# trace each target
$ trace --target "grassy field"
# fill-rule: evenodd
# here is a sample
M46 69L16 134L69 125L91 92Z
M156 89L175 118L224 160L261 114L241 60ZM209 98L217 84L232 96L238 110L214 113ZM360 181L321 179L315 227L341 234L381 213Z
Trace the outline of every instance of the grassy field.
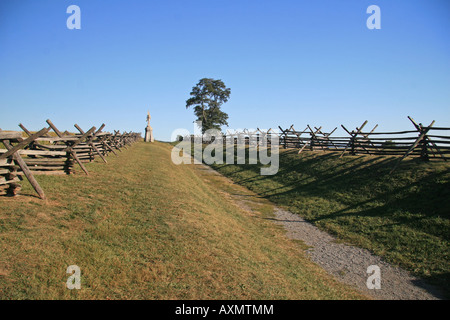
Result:
M153 144L137 143L117 156L110 155L108 164L97 162L86 164L91 176L85 176L82 172L69 176L36 176L48 198L47 202L38 199L29 184L24 180L21 195L15 198L0 197L0 299L356 299L365 298L350 288L338 283L305 257L301 244L288 240L283 230L266 218L272 215L270 207L264 205L250 212L241 208L229 200L225 191L231 187L204 178L198 165L174 165L170 158L171 145L157 142ZM66 269L71 264L81 268L81 290L68 290Z
M274 176L260 176L260 165L213 165L219 172L267 199L302 216L324 230L328 231L344 241L370 250L390 262L401 266L443 288L449 295L450 277L449 241L450 231L450 163L425 163L418 160L405 160L393 174L388 175L398 158L367 156L346 156L339 158L340 153L305 152L298 156L297 150L280 150L280 171Z

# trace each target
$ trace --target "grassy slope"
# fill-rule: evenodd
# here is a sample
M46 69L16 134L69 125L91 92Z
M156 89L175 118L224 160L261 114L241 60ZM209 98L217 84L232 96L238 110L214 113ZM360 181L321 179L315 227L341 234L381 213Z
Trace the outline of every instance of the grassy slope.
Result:
M425 163L414 160L405 160L393 175L388 175L396 160L392 158L364 156L339 158L340 153L305 152L299 156L296 151L280 151L280 171L275 176L260 176L259 166L251 165L226 165L214 166L218 171L266 198L299 214L320 227L346 241L369 249L391 262L399 264L411 271L440 285L449 293L450 276L449 249L450 221L450 165L446 163Z
M305 258L299 245L286 239L282 230L264 217L271 214L263 210L255 215L238 208L220 192L221 185L209 183L198 174L198 166L188 165L174 166L170 159L171 145L160 143L149 144L138 143L116 156L110 155L108 164L98 163L86 164L91 176L80 173L72 176L37 176L49 199L46 203L34 197L34 192L26 181L21 196L17 198L0 198L0 298L5 299L348 299L363 298L353 290L334 281L320 269ZM75 264L81 268L82 290L69 290L65 288L67 266Z

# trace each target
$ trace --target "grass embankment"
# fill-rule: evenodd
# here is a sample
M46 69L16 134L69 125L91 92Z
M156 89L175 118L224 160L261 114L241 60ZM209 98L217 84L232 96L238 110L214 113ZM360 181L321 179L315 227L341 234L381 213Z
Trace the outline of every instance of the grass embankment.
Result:
M385 257L387 261L399 265L432 282L441 286L449 294L450 275L449 248L450 226L450 163L425 163L418 160L404 160L393 174L388 175L398 158L367 156L346 156L339 158L340 153L305 152L298 156L297 150L280 150L280 168L278 174L271 176L260 176L260 165L213 165L216 170L240 184L275 203L296 213L323 229L350 243L369 249L376 254Z
M136 143L130 149L109 157L108 164L97 162L86 164L91 176L80 173L72 176L36 176L48 198L47 202L37 199L26 179L20 196L16 198L0 198L0 299L354 299L362 297L353 290L336 282L321 269L306 259L299 244L287 240L282 229L266 219L271 213L267 210L245 211L229 201L220 184L210 182L198 173L200 166L172 164L170 156L171 146L163 143ZM81 290L69 290L65 287L68 276L65 271L70 264L81 268Z

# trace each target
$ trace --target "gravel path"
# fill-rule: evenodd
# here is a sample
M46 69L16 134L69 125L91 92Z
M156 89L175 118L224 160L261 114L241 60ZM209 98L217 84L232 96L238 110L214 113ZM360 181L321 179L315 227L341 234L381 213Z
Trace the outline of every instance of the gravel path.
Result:
M279 208L275 208L275 221L283 226L287 231L287 237L302 241L311 248L307 250L307 253L313 261L322 267L340 281L355 287L364 293L371 296L375 299L386 300L427 300L444 299L438 289L427 284L423 281L411 275L406 271L385 262L379 257L372 254L367 250L341 243L337 243L335 238L307 222L298 215ZM380 269L381 289L368 289L366 284L368 277L373 273L367 274L367 268L372 265L377 265Z
M335 238L306 221L298 215L274 206L274 221L284 227L289 238L302 241L310 248L305 251L311 259L340 281L356 288L365 294L379 300L434 300L445 299L440 290L411 275L407 271L391 265L380 258L372 254L368 250L338 242ZM373 274L366 272L369 266L378 266L380 271L380 289L367 289L367 278ZM245 210L251 210L246 203L253 201L249 197L238 194L230 194L232 199ZM207 166L202 166L202 172L220 176L231 184L234 182Z

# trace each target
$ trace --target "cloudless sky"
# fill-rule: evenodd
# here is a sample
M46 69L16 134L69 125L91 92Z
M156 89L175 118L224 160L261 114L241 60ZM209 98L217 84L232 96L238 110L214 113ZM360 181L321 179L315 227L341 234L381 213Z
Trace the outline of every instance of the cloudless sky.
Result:
M231 90L230 100L222 108L229 116L229 129L289 127L292 123L298 131L307 125L322 126L328 132L343 123L350 130L369 119L368 127L379 124L377 131L413 129L406 116L426 124L436 119L436 126L450 126L450 0L370 0L306 0L107 0L0 0L0 126L4 130L20 130L17 124L22 123L31 130L38 130L44 127L48 118L61 130L75 131L74 122L86 129L106 123L105 131L117 130L143 132L146 125L146 113L150 110L155 138L168 141L174 129L183 128L193 131L193 109L186 110L185 103L193 86L203 77L222 79ZM367 7L374 4L381 8L381 30L370 30L366 27ZM68 5L79 5L81 12L81 30L69 30L66 25Z

